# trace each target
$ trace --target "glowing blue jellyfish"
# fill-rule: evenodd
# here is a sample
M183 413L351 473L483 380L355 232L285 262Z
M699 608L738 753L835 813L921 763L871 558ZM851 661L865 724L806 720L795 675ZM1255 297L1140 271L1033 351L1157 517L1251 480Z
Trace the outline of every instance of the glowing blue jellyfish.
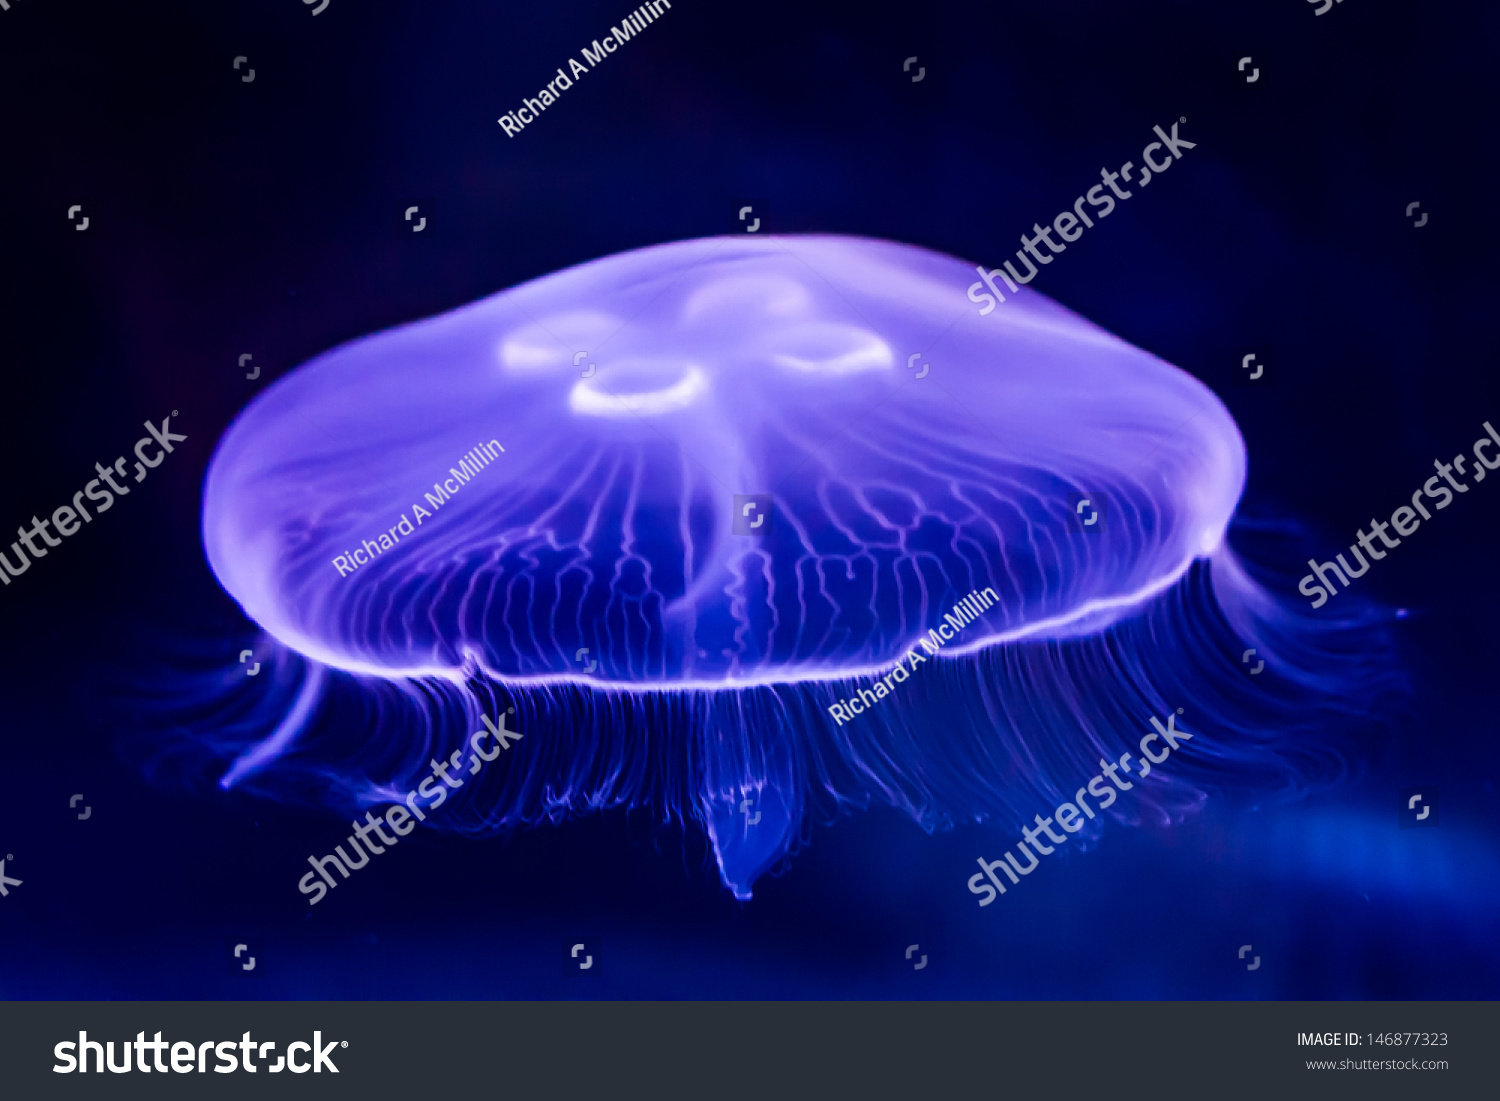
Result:
M280 647L274 731L242 718L220 735L234 761L223 781L281 793L316 775L322 800L372 804L400 797L503 697L525 736L505 770L460 803L448 824L479 832L610 806L641 807L707 831L726 885L746 899L755 879L798 845L807 817L880 802L906 809L926 829L985 819L1028 821L1149 731L1148 718L1182 706L1197 752L1130 804L1130 814L1178 812L1226 782L1295 786L1342 767L1347 754L1329 736L1329 711L1361 712L1357 699L1383 667L1352 641L1368 619L1308 616L1250 579L1225 543L1246 476L1245 446L1226 408L1195 379L1026 289L984 318L965 299L971 267L918 248L844 237L691 240L604 258L326 354L277 382L241 415L220 444L206 483L203 539L221 585ZM1240 659L1250 647L1268 667L1252 681Z

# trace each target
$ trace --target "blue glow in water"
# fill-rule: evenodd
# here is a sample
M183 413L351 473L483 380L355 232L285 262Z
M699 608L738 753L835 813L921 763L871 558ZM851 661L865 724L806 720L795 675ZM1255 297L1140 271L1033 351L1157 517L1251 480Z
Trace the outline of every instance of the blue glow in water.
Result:
M724 883L741 898L805 838L807 822L883 802L931 831L965 821L1028 822L1141 738L1151 717L1181 708L1196 751L1118 814L1172 821L1224 784L1288 792L1345 774L1351 743L1391 670L1379 620L1351 600L1338 614L1311 614L1254 580L1225 541L1245 481L1245 446L1226 408L1193 378L1029 291L982 319L963 303L970 267L924 250L866 239L806 238L692 240L601 259L324 355L279 381L244 411L218 447L205 488L204 543L214 574L278 648L269 695L250 709L226 697L204 740L233 761L220 782L283 797L362 806L406 790L505 700L515 703L523 747L433 824L479 833L611 807L648 807L661 822L694 823L711 839ZM771 520L760 534L736 534L735 495L769 495ZM860 715L832 716L829 706L870 690L900 662L910 672ZM945 620L962 597L979 591L990 605L977 619ZM1240 658L1252 646L1266 667L1252 678ZM932 365L920 379L905 368L914 352Z

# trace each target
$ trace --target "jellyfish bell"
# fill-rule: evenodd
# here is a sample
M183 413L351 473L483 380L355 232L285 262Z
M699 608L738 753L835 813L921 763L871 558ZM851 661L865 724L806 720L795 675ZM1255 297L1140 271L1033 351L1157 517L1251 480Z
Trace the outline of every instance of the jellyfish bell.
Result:
M215 573L255 621L288 646L335 669L406 677L461 670L470 659L496 678L572 678L627 688L776 683L874 670L907 650L951 594L993 586L1001 604L967 645L1066 631L1169 583L1220 540L1244 482L1244 448L1228 412L1201 383L1030 293L981 319L952 290L966 270L959 262L883 241L818 238L683 241L584 264L445 315L337 349L286 378L239 417L216 455L208 485L204 538ZM1077 489L1113 506L1095 542L1067 540L1067 496ZM775 511L765 540L733 535L733 496L768 491ZM937 362L921 383L901 369L910 348ZM432 614L414 615L383 597L411 589ZM599 667L585 675L573 658L586 645ZM359 571L339 569L368 540ZM584 376L575 363L581 350L595 369Z
M305 723L324 671L370 682L488 682L526 702L538 720L566 688L572 745L590 767L539 757L529 767L561 769L567 782L517 783L481 815L493 826L601 806L659 803L709 833L725 883L741 896L797 843L809 801L837 808L884 798L930 827L1006 812L1021 789L1049 792L1072 779L1044 767L1015 776L1031 739L1072 736L1085 760L1118 720L1121 664L1095 671L1116 684L1088 702L1077 670L1055 667L1064 640L1105 646L1119 621L1146 616L1206 558L1226 556L1225 534L1245 484L1245 446L1227 410L1202 383L1027 289L982 318L965 299L969 265L919 248L864 238L806 237L694 239L583 263L445 314L337 348L281 379L241 413L216 450L205 489L204 540L211 569L249 618L318 672L298 698L298 717L240 756L237 776L275 768ZM900 666L902 692L858 724L830 718L826 707ZM654 759L643 763L611 727L652 725ZM986 609L956 632L943 625L951 605L978 591ZM922 733L922 714L937 707L960 724L946 740ZM368 775L369 791L397 790L409 776ZM1236 621L1243 635L1265 619L1263 600ZM736 501L751 494L762 500L752 527ZM932 659L926 671L910 660L925 638ZM1045 721L1027 724L1012 689ZM907 368L915 354L931 365L921 378ZM1237 593L1255 584L1229 567Z

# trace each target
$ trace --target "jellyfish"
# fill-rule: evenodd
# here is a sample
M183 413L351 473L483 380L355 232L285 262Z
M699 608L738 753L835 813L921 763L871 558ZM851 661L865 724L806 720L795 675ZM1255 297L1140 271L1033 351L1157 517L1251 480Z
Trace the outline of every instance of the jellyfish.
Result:
M216 727L225 786L362 807L400 799L484 717L506 706L523 740L432 825L485 833L621 806L702 831L726 887L741 899L810 838L810 825L885 804L930 831L968 822L1027 823L1172 713L1196 740L1116 815L1172 819L1227 785L1293 790L1346 774L1390 667L1379 612L1351 602L1335 614L1314 615L1227 538L1246 482L1246 446L1228 410L1202 382L1027 288L984 316L967 300L968 264L918 247L849 236L721 237L669 243L582 263L450 312L337 347L277 380L240 414L219 443L206 478L202 535L211 571L266 640L272 676ZM1272 561L1292 536L1277 522L1243 524L1243 541Z

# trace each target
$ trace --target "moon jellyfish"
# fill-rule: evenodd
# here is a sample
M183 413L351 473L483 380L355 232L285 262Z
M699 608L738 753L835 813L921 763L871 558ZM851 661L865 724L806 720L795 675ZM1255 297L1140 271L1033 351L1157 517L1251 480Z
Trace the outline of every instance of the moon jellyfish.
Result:
M279 380L243 411L219 444L206 483L202 533L212 571L270 643L260 705L223 703L213 738L227 765L220 784L358 808L399 800L497 710L513 708L523 740L428 824L475 833L555 821L604 808L637 808L706 836L724 884L739 898L811 836L811 823L881 804L901 809L927 831L986 820L1013 829L1137 745L1153 717L1174 714L1195 739L1110 815L1171 821L1217 790L1293 791L1341 776L1390 664L1379 614L1357 605L1319 616L1227 539L1246 480L1246 447L1226 407L1196 379L1026 288L986 317L965 300L972 267L923 249L874 240L812 236L694 240L641 249L557 272L457 310L333 349ZM1285 523L1236 524L1236 539L1277 560L1293 540Z

